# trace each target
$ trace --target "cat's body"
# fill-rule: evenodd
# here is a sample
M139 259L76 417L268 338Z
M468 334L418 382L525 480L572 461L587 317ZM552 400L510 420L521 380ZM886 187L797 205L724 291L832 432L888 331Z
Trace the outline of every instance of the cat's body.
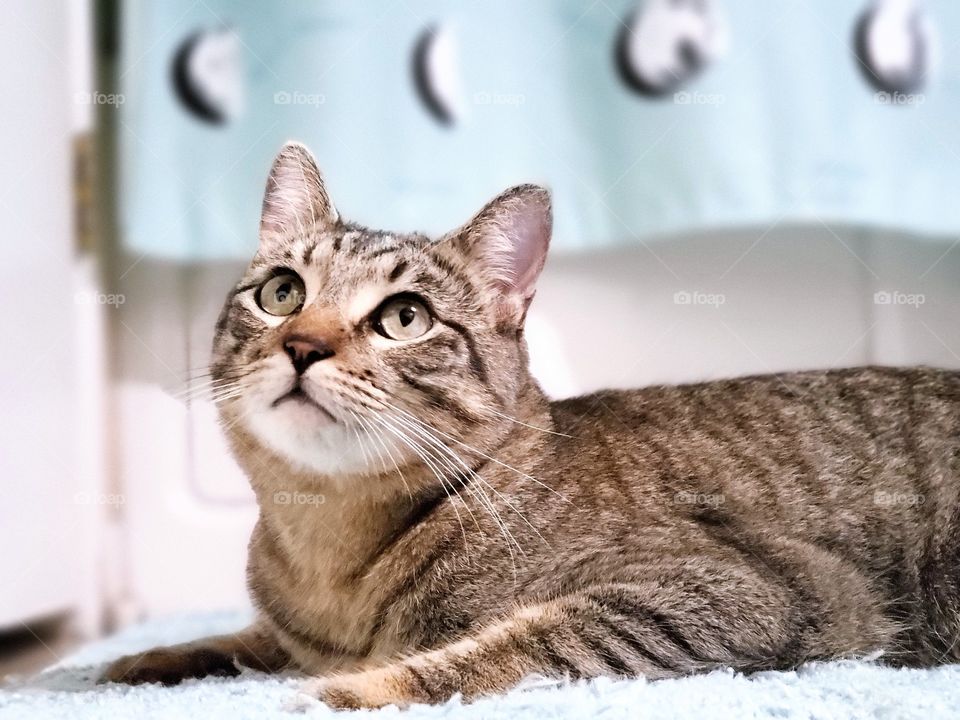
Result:
M462 504L425 500L381 527L383 536L368 544L349 538L358 518L332 510L314 541L285 547L265 516L254 536L250 575L254 598L278 627L292 626L284 642L303 666L318 672L363 660L383 661L416 647L438 647L501 619L514 604L529 606L610 586L644 588L636 600L637 615L655 611L661 615L654 641L658 663L637 656L619 634L631 632L631 618L615 614L618 631L600 639L616 658L605 671L641 670L654 677L695 671L702 665L730 664L741 669L792 667L806 660L884 651L893 660L920 665L959 659L960 553L960 372L863 368L822 373L799 373L623 392L606 392L547 405L532 386L527 403L539 409L518 426L496 456L513 470L487 460L476 469L492 487L485 489L505 527L498 526L479 498L461 489ZM328 553L338 559L323 583L301 582L293 557L282 560L284 552L323 564ZM572 642L552 648L574 668L585 649ZM294 525L319 529L299 515L319 512L315 507L292 512ZM731 648L752 646L753 657L739 659Z
M458 692L468 698L509 688L530 673L569 678L601 675L663 677L729 666L746 671L794 667L806 660L883 653L891 662L926 665L960 659L960 371L874 368L798 373L599 394L550 403L527 373L521 324L545 247L541 191L521 188L504 195L446 241L372 237L339 222L308 157L297 148L292 156L310 192L271 203L270 189L284 189L284 155L277 161L265 205L264 236L282 235L282 244L266 244L221 317L214 369L223 382L243 382L247 405L221 407L236 456L249 475L262 511L249 548L249 586L260 619L250 631L123 659L107 673L112 680L165 680L233 669L235 661L268 669L290 664L323 678L309 687L310 693L342 708L443 700ZM504 270L482 253L464 262L466 238L482 247L487 234L509 255L510 281L484 299L483 283ZM275 290L261 268L304 277L301 304L289 311L285 292L266 306L258 294ZM276 214L293 209L311 197L309 221L297 229L272 224ZM325 296L311 292L310 266L320 262ZM248 289L257 286L255 302L283 319L258 317ZM415 327L429 307L433 323ZM248 416L274 418L268 427Z

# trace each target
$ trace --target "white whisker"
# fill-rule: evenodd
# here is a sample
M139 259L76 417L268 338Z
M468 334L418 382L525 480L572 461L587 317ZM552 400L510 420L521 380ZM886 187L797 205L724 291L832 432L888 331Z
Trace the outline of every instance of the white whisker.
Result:
M549 546L549 543L540 532L507 497L492 485L478 473L464 463L462 459L447 446L438 439L434 437L435 442L467 469L480 484L488 488L511 509L540 537L543 542ZM428 434L433 430L429 425L420 421L420 423Z
M403 433L393 428L388 423L383 426L395 434L416 454L420 457L435 476L441 484L441 486L450 501L458 521L464 541L465 548L469 547L467 536L460 514L447 487L447 483L442 474L431 461L424 454L417 443ZM460 498L454 486L453 488L454 492L469 512L473 515L472 511L466 503ZM474 521L479 529L480 525L474 516Z
M498 411L492 408L486 408L486 410L502 418L519 425L545 433L567 438L573 438L573 436L564 433L549 429L538 427L509 416Z
M175 399L185 401L193 400L208 394L212 394L239 386L239 381L217 380L211 380L209 382L187 388L179 392L170 394Z
M359 432L355 426L351 426L356 438L358 445L359 446L364 458L364 465L365 469L369 469L372 464L372 457L368 457L368 456L365 444L362 441Z
M456 443L469 451L487 459L495 463L513 471L521 476L534 482L548 490L566 502L571 503L571 501L562 494L544 483L524 472L485 453L435 428L430 428L436 433ZM408 412L389 403L384 400L382 402L392 409L402 413L421 425L424 423Z
M360 423L364 431L364 433L370 441L370 443L372 450L376 451L379 462L380 460L381 471L384 475L388 470L384 457L379 448L374 442L375 438L370 428L360 415L353 411L350 411L351 415Z
M478 480L479 484L470 483L466 486L486 510L497 525L501 533L508 542L508 547L512 553L509 543L513 543L521 554L526 554L522 547L509 530L505 522L493 503L483 490L483 485L490 487L497 495L501 495L480 477L477 473L448 447L427 431L423 423L415 425L404 419L394 415L393 419L402 423L426 440L435 448L438 455L445 455L445 462L448 468L456 475L464 474L452 464L450 458L459 463L468 476Z
M385 437L382 431L371 425L373 429L377 430L377 438L389 457L406 490L408 497L413 500L412 492L400 467L390 448L385 441ZM394 445L392 439L390 439L390 445ZM362 417L358 414L358 418L362 421Z

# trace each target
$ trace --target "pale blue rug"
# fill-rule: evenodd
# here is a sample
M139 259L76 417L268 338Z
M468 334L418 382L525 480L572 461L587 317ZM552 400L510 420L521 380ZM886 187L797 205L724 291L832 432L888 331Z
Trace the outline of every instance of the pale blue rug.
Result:
M531 680L524 688L463 707L456 699L441 707L416 706L404 712L392 707L364 714L381 718L458 718L535 720L601 718L709 718L743 720L759 718L827 720L853 718L915 719L960 719L960 665L927 670L898 670L867 662L810 664L796 672L768 672L746 677L725 670L703 676L660 682L599 680L568 685ZM113 637L92 644L37 677L29 680L8 679L0 695L0 719L7 720L161 719L276 718L297 719L302 716L283 709L296 696L299 678L269 676L249 671L237 677L189 681L177 687L96 685L95 681L105 663L118 655L242 627L247 618L237 613L172 618L132 627ZM328 718L335 713L318 702L307 708L306 718Z

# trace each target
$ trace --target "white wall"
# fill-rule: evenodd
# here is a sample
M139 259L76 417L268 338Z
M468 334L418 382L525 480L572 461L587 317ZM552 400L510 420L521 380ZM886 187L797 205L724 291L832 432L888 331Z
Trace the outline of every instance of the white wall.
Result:
M619 387L692 381L745 374L865 364L925 364L960 368L960 240L925 241L897 234L842 228L789 226L767 229L732 231L650 245L650 251L639 249L589 257L551 258L531 313L561 336L558 354L570 364L570 381L557 387L558 391L588 391L607 386ZM882 304L874 301L876 293L922 294L923 304ZM676 304L675 293L716 294L723 304ZM534 353L534 365L546 376L555 355L551 353ZM896 294L893 301L910 299Z
M549 391L558 396L608 387L626 387L796 369L879 363L960 366L960 247L952 247L952 240L920 241L896 234L817 226L743 230L682 238L594 256L551 257L531 312L529 333L534 371ZM244 478L227 455L214 424L212 408L201 404L191 412L171 395L181 388L185 371L205 365L213 327L223 297L242 269L239 264L185 268L142 260L131 268L119 287L128 301L117 311L125 326L120 335L122 477L126 502L127 596L130 617L186 609L236 606L245 603L243 572L247 536L257 513ZM878 290L925 295L923 305L886 305L873 302ZM716 305L674 302L679 292L715 294Z
M84 569L77 555L90 509L84 501L76 464L75 430L79 423L76 417L74 320L78 309L72 288L74 279L72 211L72 115L69 43L64 3L13 0L4 4L4 22L0 24L0 95L5 101L0 143L0 215L2 219L3 261L0 265L0 297L4 310L0 372L0 498L0 543L4 550L0 571L0 629L42 616L74 609L79 602L78 582Z

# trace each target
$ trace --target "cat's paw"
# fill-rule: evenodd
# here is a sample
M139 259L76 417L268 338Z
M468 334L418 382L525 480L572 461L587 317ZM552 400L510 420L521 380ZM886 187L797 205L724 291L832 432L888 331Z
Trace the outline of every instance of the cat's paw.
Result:
M188 648L165 648L161 647L142 653L123 657L111 664L100 678L99 683L115 682L129 684L158 683L165 685L175 685L188 678L199 678L212 675L217 676L236 676L241 672L233 657L209 648L200 647Z
M424 684L416 682L414 675L406 668L396 666L316 679L306 682L300 689L301 695L320 701L336 710L359 709L372 709L395 705L401 708L417 703L435 703L442 702L449 698L436 696L428 691Z

